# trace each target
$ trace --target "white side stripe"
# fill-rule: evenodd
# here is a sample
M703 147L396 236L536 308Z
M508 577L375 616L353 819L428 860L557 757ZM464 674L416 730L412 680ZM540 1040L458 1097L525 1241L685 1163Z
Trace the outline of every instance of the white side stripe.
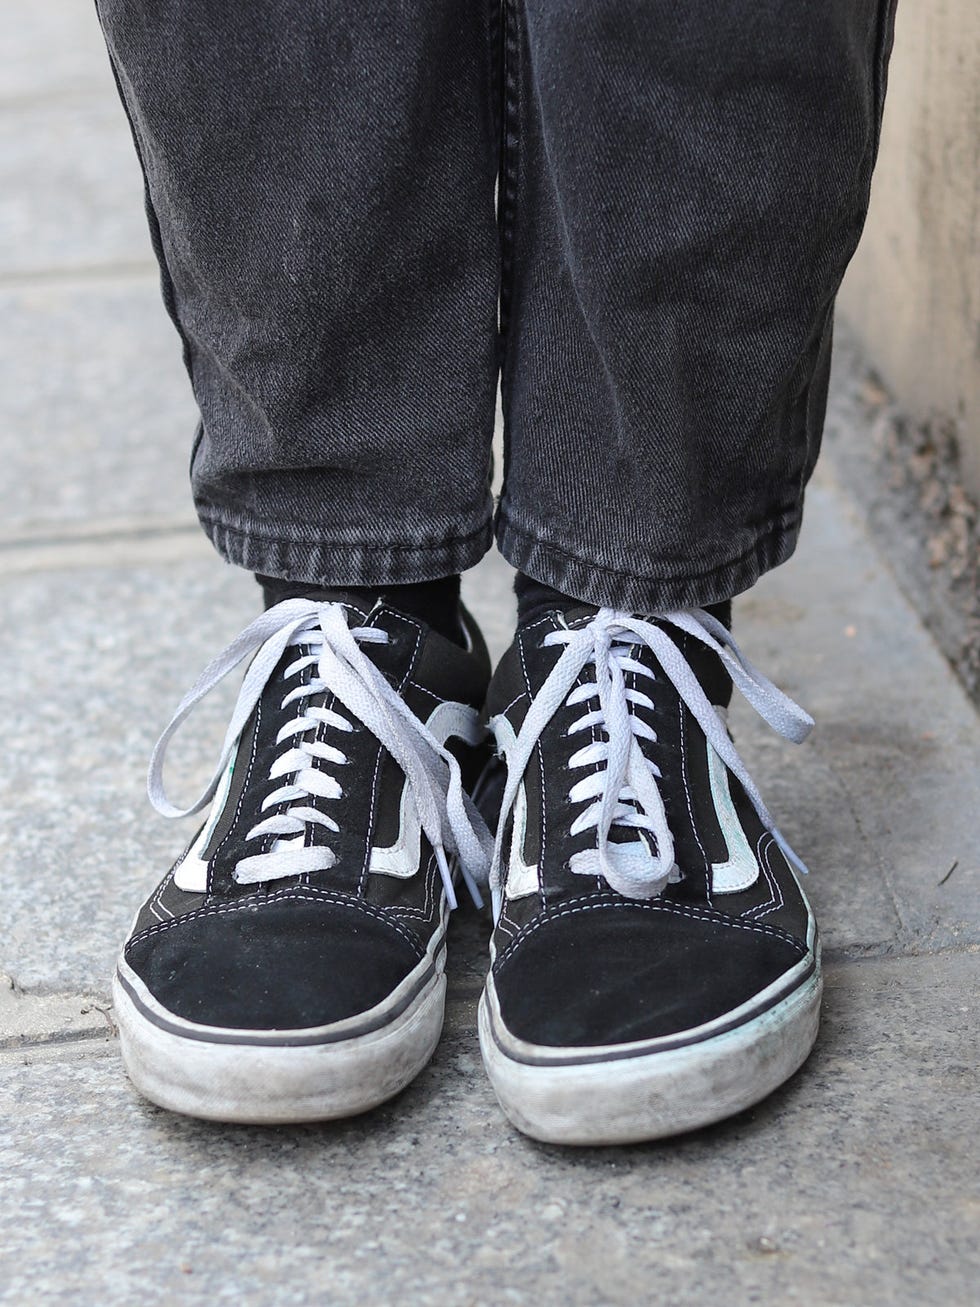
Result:
M760 873L758 861L746 837L731 795L727 768L710 744L708 748L708 772L712 799L729 857L724 861L711 864L713 894L738 893L754 884ZM512 828L504 891L507 899L515 899L539 892L538 865L526 862L523 855L527 820L526 790L522 780L515 795ZM516 742L516 736L510 721L501 715L491 722L498 746L505 758ZM643 841L614 846L613 851L616 855L642 860L649 857L649 850ZM586 851L585 856L595 861L594 851ZM581 871L597 874L591 865Z
M707 747L709 780L712 799L728 853L727 861L711 863L712 892L716 894L734 893L745 889L755 883L760 871L757 859L746 837L731 796L727 768L709 741Z
M407 782L403 782L399 813L399 831L394 844L386 847L372 847L369 865L369 872L407 879L418 871L420 858L421 825L418 811ZM427 728L442 746L451 737L457 737L472 747L478 745L483 737L478 711L455 701L447 701L437 705L425 723Z
M525 785L522 779L516 791L514 802L512 832L505 883L505 896L512 900L538 893L539 888L538 864L526 862L523 854L527 824L527 798ZM490 721L498 746L505 759L516 743L516 735L510 721L502 715Z
M234 756L225 771L214 798L208 820L174 873L174 884L182 891L194 893L206 893L209 862L201 857L208 845L219 820L228 796L235 764Z
M386 848L372 848L369 871L407 879L414 874L419 867L421 827L418 811L407 783L403 783L400 807L399 834L394 844ZM206 892L209 862L201 856L209 843L228 797L234 766L234 760L227 768L213 802L208 820L175 872L174 884L185 892L202 893ZM478 745L483 735L477 711L459 703L448 701L437 705L425 725L443 746L450 737L457 736L472 746Z

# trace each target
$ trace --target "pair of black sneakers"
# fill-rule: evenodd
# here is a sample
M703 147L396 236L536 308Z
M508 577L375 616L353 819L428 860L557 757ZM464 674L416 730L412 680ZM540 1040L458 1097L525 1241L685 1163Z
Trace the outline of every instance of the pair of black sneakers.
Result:
M816 1036L821 986L816 929L784 844L734 749L724 721L733 680L776 730L801 739L810 720L745 662L722 624L697 608L644 618L587 606L561 606L521 627L493 677L482 637L466 613L462 646L379 600L370 611L341 593L329 601L289 599L266 611L204 672L158 744L150 770L150 796L161 811L178 816L162 791L162 763L169 739L200 698L238 663L251 658L214 779L190 811L211 810L195 839L138 913L114 977L114 997L125 1063L136 1088L164 1108L221 1121L272 1123L327 1119L363 1112L396 1094L420 1072L436 1048L443 1022L447 920L461 880L479 901L479 884L490 886L494 916L491 965L478 1015L484 1063L502 1108L516 1127L541 1140L585 1144L648 1140L719 1120L761 1099L802 1064Z

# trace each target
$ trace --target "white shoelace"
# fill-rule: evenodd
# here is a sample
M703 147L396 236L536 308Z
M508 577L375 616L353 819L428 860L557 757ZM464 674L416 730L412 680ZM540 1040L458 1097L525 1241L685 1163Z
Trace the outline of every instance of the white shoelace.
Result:
M294 645L301 653L284 673L290 679L311 668L311 676L287 691L281 706L297 703L296 716L282 726L276 741L281 746L268 778L282 783L265 798L262 809L282 806L282 810L258 822L245 836L249 841L274 836L270 849L241 859L234 870L235 880L246 885L330 868L337 858L328 845L305 844L310 824L338 831L337 822L310 802L314 798L337 800L344 794L340 782L315 759L341 769L348 761L341 750L315 738L322 726L350 733L354 725L339 712L310 705L309 699L332 692L348 714L366 727L392 755L406 776L422 828L435 853L450 906L457 906L448 856L456 855L465 883L478 906L482 903L473 876L485 875L493 845L487 828L464 790L458 760L441 745L359 647L364 643L387 643L387 633L374 627L349 628L342 606L292 598L264 612L205 668L155 745L146 784L151 802L162 815L175 818L199 812L212 799L245 727L285 650ZM230 671L252 653L213 776L197 800L184 809L168 800L162 778L168 743L194 708Z
M542 732L560 706L599 702L575 721L568 734L598 726L605 736L571 755L569 767L605 765L574 784L568 795L572 802L593 801L572 823L571 833L595 827L597 845L593 856L573 860L573 873L603 876L613 889L626 896L652 899L676 876L674 845L658 783L660 771L642 752L640 739L656 740L656 734L631 708L655 706L648 694L627 687L626 676L632 671L657 681L661 675L630 656L631 647L646 645L704 732L710 745L741 783L759 815L793 865L805 874L806 868L775 825L729 735L721 715L709 701L683 653L661 625L603 607L585 627L550 632L542 643L564 645L565 649L532 702L507 760L508 771L489 879L497 915L502 897L501 872L503 833L523 775ZM800 743L813 727L812 718L749 663L724 625L702 609L688 609L658 614L658 621L691 635L718 654L734 683L765 721L783 737ZM651 833L656 851L645 848L642 858L616 859L610 836L614 825ZM595 681L574 687L581 673L589 663L595 666Z

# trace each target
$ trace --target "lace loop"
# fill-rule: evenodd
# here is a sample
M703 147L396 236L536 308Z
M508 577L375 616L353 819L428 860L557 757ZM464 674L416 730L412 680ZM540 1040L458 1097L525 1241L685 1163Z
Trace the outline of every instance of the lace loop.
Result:
M613 889L629 897L653 898L677 875L673 841L659 784L660 770L644 756L639 740L656 736L630 708L641 703L652 706L651 697L626 686L626 672L641 673L655 682L659 674L630 656L630 648L641 643L653 653L661 670L704 731L707 741L740 782L756 810L791 863L805 874L806 868L779 831L734 746L719 712L713 707L680 648L663 627L671 626L698 640L717 654L737 687L764 720L782 736L799 743L814 725L811 717L769 681L744 657L727 628L703 609L684 609L658 614L655 622L603 607L585 627L551 632L544 643L564 645L564 650L534 698L507 759L508 772L489 877L495 912L499 914L503 888L501 870L503 833L531 755L545 727L563 704L598 703L598 709L585 714L572 731L587 723L601 726L606 739L585 747L569 760L569 766L603 763L604 768L571 790L579 800L592 799L592 805L575 820L572 833L595 826L597 847L591 856L575 854L573 872L602 875ZM641 848L613 844L610 838L613 825L640 830ZM584 668L591 663L595 669L595 685L574 688ZM644 830L654 839L655 851L643 837Z
M491 857L492 840L477 810L464 791L458 761L430 732L361 649L361 644L387 642L387 633L374 627L350 628L341 605L292 598L260 615L202 672L159 739L151 757L147 785L150 802L165 816L176 818L199 812L213 797L245 727L286 649L293 644L310 650L287 669L287 676L311 667L316 672L310 683L284 696L283 704L331 692L341 706L380 741L403 771L417 808L420 825L433 849L451 907L457 906L448 856L455 856L475 904L483 904L473 876L484 874ZM269 776L284 783L267 797L263 807L287 805L282 812L261 820L246 837L277 836L270 850L239 860L234 876L243 883L266 881L328 868L337 860L328 846L305 844L311 823L338 830L335 820L309 803L310 798L341 798L342 787L327 771L314 765L314 758L324 758L323 746L302 738L323 723L348 731L355 728L334 710L312 706L278 733L283 745ZM215 771L201 795L185 809L169 801L163 781L164 762L171 739L202 698L250 654L255 654L243 680Z

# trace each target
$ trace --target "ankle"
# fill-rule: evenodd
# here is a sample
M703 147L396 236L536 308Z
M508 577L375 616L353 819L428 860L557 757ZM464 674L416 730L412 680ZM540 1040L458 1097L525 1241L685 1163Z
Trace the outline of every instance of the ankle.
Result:
M421 620L434 631L461 646L465 643L460 613L460 579L458 575L406 584L369 586L323 585L256 575L256 580L262 588L266 609L292 597L335 602L341 596L369 610L380 599L396 611Z
M581 606L584 601L565 594L519 571L515 576L514 589L518 605L518 625L522 626L542 616L547 612ZM705 605L704 609L730 630L732 625L732 603L731 598Z

